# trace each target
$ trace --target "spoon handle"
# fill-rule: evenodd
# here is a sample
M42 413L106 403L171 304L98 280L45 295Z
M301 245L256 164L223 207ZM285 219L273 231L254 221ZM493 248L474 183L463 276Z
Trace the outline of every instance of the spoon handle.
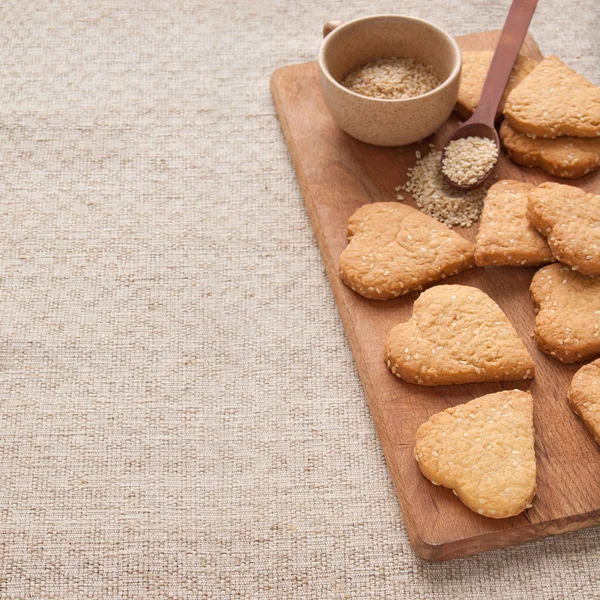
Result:
M493 127L497 110L519 52L526 35L529 25L537 5L537 0L513 0L499 40L484 84L479 103L471 120L488 124Z

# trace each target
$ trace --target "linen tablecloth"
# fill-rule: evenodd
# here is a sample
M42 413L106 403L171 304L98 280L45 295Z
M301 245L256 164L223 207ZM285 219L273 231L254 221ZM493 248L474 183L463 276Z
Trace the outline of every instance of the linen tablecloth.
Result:
M509 2L455 1L200 2L192 0L5 0L0 7L0 151L0 598L247 598L459 598L597 598L600 594L600 528L444 564L423 563L413 553L270 99L269 78L275 67L315 59L323 20L398 12L429 19L456 35L502 27ZM597 0L541 0L531 28L545 54L555 54L599 85L598 34L600 11Z

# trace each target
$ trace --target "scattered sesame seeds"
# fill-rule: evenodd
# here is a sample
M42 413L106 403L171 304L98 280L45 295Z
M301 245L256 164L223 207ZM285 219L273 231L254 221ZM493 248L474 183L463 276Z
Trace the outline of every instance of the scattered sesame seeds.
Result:
M419 209L426 214L436 219L449 227L457 226L464 227L469 227L479 219L482 209L488 186L483 186L467 192L454 189L444 181L441 165L441 152L431 152L422 158L417 160L414 166L408 170L408 181L400 188L404 192L411 193Z
M481 137L472 136L451 141L446 149L442 169L443 174L458 185L472 185L478 182L491 170L498 160L498 148L492 140Z
M431 66L425 65L411 58L400 58L393 56L372 61L348 74L341 83L346 88L361 95L376 98L390 100L416 97L431 91L440 85L440 81Z

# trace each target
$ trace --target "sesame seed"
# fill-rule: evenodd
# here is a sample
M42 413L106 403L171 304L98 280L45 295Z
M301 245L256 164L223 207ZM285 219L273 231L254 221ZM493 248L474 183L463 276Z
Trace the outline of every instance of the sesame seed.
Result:
M454 189L444 181L441 164L441 152L431 152L416 162L415 166L409 171L408 181L401 187L403 191L411 193L419 209L449 227L457 226L464 227L469 227L479 219L488 185L466 192Z
M454 140L447 146L442 166L442 173L458 185L473 185L482 179L494 166L498 158L498 148L492 140L481 137L471 136Z
M346 88L361 95L375 98L391 100L415 97L426 93L438 87L441 83L431 66L421 63L411 58L390 57L376 60L368 63L347 75L341 83Z

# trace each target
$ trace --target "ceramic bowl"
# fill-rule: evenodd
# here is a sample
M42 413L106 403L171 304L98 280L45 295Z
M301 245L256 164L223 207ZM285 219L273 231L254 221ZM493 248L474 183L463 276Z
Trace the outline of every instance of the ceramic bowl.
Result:
M319 62L321 87L326 104L336 122L346 133L366 143L384 146L406 145L425 138L437 130L449 116L457 99L462 62L460 49L453 38L435 25L421 19L398 15L378 15L359 19L343 24L332 21L326 24L323 30L325 37L319 53ZM411 58L431 66L442 83L436 89L414 98L390 100L367 97L348 90L340 84L346 75L360 66L379 58L387 58L392 56Z

